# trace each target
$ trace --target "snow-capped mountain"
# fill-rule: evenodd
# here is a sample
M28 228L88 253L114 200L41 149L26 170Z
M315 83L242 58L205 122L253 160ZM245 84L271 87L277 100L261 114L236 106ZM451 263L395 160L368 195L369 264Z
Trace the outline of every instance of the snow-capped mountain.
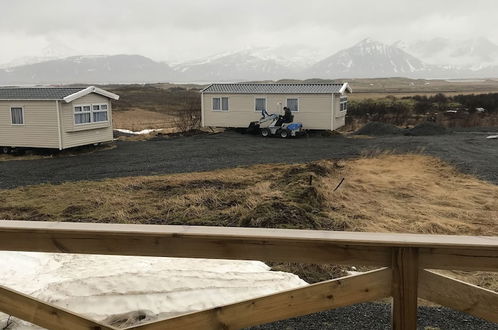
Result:
M223 54L175 65L174 70L179 73L180 79L184 81L228 81L251 80L256 80L277 79L281 77L286 77L290 74L295 74L298 70L287 65L276 57L266 56L258 54L251 50L238 51L240 52Z
M365 39L351 47L318 61L318 53L304 47L256 48L221 54L187 62L170 65L137 55L89 56L75 56L0 69L0 85L33 84L106 83L196 82L209 82L322 78L328 79L347 78L403 77L412 78L487 78L498 77L498 46L483 38L462 42L453 42L447 39L434 39L422 42L412 43L399 42L389 45L370 39Z
M103 56L75 56L66 58L47 61L39 63L26 65L0 70L0 84L4 85L27 84L59 84L82 83L126 83L159 82L167 81L175 77L174 71L166 64L156 62L148 58L137 55L121 55Z
M384 44L368 38L363 40L351 47L340 51L331 56L326 58L311 66L307 72L309 76L320 78L329 77L349 77L353 78L370 77L416 76L420 73L432 70L420 60L397 47Z
M430 64L469 70L476 71L492 65L498 65L498 45L485 38L478 38L463 40L455 40L444 38L436 38L428 40L423 40L410 43L399 41L392 45L398 47Z

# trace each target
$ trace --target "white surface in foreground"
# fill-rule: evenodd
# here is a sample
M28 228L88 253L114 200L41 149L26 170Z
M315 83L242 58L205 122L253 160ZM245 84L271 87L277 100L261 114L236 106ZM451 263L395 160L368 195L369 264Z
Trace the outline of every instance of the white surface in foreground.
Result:
M0 252L0 284L100 321L112 315L138 311L144 311L153 318L158 315L163 318L231 303L306 285L304 281L294 274L271 271L267 265L258 261L246 261L195 259L111 256L10 252ZM5 325L6 315L0 314L0 329ZM25 324L18 324L14 329L33 329Z

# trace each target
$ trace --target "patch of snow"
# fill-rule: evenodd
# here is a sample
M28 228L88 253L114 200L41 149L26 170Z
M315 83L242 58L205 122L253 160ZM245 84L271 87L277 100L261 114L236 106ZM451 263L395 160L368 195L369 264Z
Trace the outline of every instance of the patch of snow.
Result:
M164 129L146 129L139 131L133 131L125 129L115 129L116 131L127 134L136 135L144 135L152 133L157 131L161 131Z
M0 255L2 266L0 270L0 283L5 286L83 315L99 322L113 315L144 311L149 319L164 318L232 303L307 285L307 283L294 274L270 271L270 267L260 261L247 261L171 258L85 255L15 252L2 251ZM39 328L22 321L17 320L13 329L37 329ZM0 326L6 322L7 316L0 313Z

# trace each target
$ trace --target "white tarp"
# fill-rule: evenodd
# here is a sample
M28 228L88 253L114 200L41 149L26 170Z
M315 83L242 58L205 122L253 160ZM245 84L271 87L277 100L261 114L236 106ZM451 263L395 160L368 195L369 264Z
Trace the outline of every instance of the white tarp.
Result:
M0 270L0 284L100 321L112 315L128 313L136 311L145 311L148 319L163 318L231 303L306 285L308 284L294 274L271 271L267 265L258 261L242 261L199 259L136 257L83 255L14 252L0 252L1 265ZM18 323L11 329L34 329L24 323ZM0 330L6 321L6 315L0 315Z

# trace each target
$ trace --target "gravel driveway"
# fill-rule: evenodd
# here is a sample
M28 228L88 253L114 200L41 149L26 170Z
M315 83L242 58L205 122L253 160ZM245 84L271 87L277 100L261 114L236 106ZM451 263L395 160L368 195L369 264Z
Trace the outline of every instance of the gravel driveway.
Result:
M423 149L426 153L437 156L455 165L463 171L498 184L498 140L486 139L487 133L455 133L450 135L413 137L403 136L391 136L372 138L347 138L339 136L327 137L316 136L291 139L271 138L240 134L233 131L219 134L184 137L160 138L155 140L131 142L117 142L117 148L77 156L46 159L0 162L0 188L8 188L43 183L58 183L66 181L94 180L117 177L201 171L262 163L293 163L332 158L337 159L355 157L367 152L378 150L394 150L398 152L415 152Z

